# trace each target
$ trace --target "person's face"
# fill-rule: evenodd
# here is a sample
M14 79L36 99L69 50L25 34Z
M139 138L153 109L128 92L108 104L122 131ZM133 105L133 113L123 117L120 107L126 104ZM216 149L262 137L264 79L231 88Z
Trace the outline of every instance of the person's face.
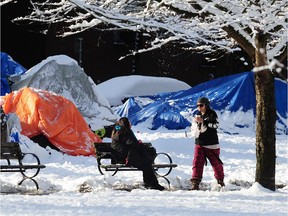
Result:
M206 110L206 108L205 104L201 103L197 103L197 107L200 112L205 112Z

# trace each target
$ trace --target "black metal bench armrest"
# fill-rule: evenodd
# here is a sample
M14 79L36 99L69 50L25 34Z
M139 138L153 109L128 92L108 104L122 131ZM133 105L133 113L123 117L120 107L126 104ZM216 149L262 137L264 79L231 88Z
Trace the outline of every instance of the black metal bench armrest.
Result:
M21 150L19 143L15 142L1 142L1 150L0 159L5 160L7 164L3 164L2 161L0 167L0 172L20 172L22 175L22 179L19 183L18 185L21 185L24 181L28 179L34 182L38 191L39 187L38 184L35 179L32 179L37 176L41 169L45 168L46 166L41 164L39 159L38 156L33 153L22 153ZM11 160L15 160L19 163L16 165L15 163L11 164Z

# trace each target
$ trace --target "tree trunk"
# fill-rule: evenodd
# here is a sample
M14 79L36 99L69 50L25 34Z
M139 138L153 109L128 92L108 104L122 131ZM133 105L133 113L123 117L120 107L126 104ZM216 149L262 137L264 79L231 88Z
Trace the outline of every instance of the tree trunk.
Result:
M264 36L259 33L256 37L256 45L257 49L255 52L255 66L256 70L255 77L256 105L256 161L257 159L256 168L256 172L255 181L262 185L264 187L271 190L275 191L275 169L276 155L275 144L276 140L275 135L276 113L275 102L275 94L274 79L273 75L269 69L263 69L257 72L257 68L265 66L267 67L266 40Z

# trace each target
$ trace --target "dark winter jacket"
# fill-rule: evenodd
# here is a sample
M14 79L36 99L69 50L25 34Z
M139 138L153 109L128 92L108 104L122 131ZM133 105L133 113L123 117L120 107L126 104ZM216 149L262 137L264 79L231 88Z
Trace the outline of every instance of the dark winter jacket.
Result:
M121 130L113 133L111 146L115 151L114 153L117 155L118 159L126 160L126 164L129 165L133 166L138 167L140 161L139 159L141 155L140 156L141 149L141 145L135 136L132 130L122 131Z
M217 133L217 129L219 124L218 119L216 112L208 107L204 115L202 115L200 111L196 114L203 118L204 122L203 124L207 127L207 130L199 135L199 137L195 139L195 144L197 144L201 146L205 146L219 144L218 136ZM200 124L198 122L198 127L200 127Z

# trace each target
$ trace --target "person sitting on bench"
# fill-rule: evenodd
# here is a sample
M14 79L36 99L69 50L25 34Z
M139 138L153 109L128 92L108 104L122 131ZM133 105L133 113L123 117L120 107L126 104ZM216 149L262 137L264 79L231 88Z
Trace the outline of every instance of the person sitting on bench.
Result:
M144 146L139 142L131 129L131 124L127 117L121 117L115 125L113 129L111 137L112 141L111 146L115 151L115 154L117 158L125 162L126 165L135 167L139 169L143 172L143 179L145 188L150 189L154 189L162 191L166 188L160 185L154 172L152 165L153 162L146 153Z

